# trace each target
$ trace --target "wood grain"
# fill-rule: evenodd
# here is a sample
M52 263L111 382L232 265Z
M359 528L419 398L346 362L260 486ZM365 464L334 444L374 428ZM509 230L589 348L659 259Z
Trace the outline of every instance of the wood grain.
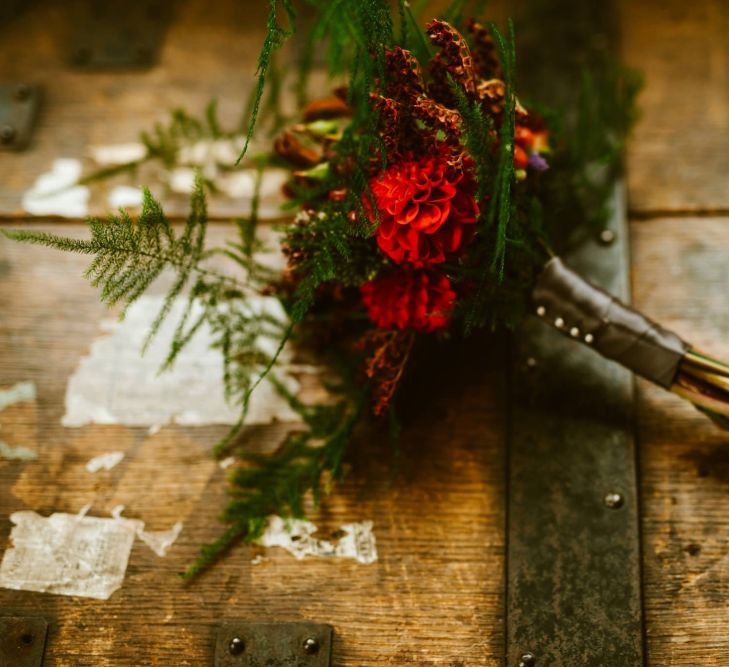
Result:
M726 184L729 117L729 49L725 37L729 16L727 4L719 0L700 0L690 4L675 2L621 2L624 53L629 62L643 70L647 83L640 100L642 115L630 146L628 164L631 211L642 219L632 225L635 304L698 347L723 358L729 357L727 296L729 245L729 218L706 217L729 208ZM727 539L729 464L729 438L685 402L641 381L638 395L645 606L648 664L674 666L724 664L728 647L729 546ZM664 217L668 213L679 213L681 217Z
M685 402L644 382L640 384L638 405L644 557L644 591L649 665L724 665L729 647L729 540L729 435L716 427ZM729 280L729 218L658 218L633 224L634 264L634 301L640 308L702 349L724 359L729 358L727 291Z
M0 24L0 69L3 81L39 84L42 88L42 104L30 147L21 153L0 153L0 218L28 217L21 205L22 196L42 173L50 171L53 161L63 157L81 160L86 174L100 167L89 158L91 146L137 142L142 131L151 131L157 121L167 125L171 110L179 108L202 120L208 103L216 97L222 126L229 129L237 127L253 84L259 48L264 35L268 2L206 2L202 0L179 0L173 9L171 25L165 35L158 61L148 69L121 71L87 71L74 69L69 63L73 48L74 20L85 0L74 0L60 4L47 0L27 4L28 8L11 21ZM102 215L110 209L107 196L112 185L150 185L157 196L164 196L170 215L186 215L188 196L168 191L156 177L159 170L154 164L132 176L124 175L91 187L89 214ZM223 217L242 215L248 210L241 200L221 195L211 199L211 214ZM322 92L329 86L321 84Z
M639 213L682 211L726 211L729 207L727 176L729 172L729 42L726 37L729 26L729 5L723 0L698 0L689 3L676 1L651 0L636 2L621 0L619 4L624 58L629 64L644 72L645 87L639 98L641 117L630 144L628 155L628 179L631 210Z
M388 443L377 431L361 434L367 445L355 460L357 470L314 519L324 533L350 520L373 519L381 559L368 567L337 560L294 561L287 553L242 546L196 583L184 587L175 575L194 557L197 546L217 534L216 517L224 501L224 475L207 457L221 427L165 428L155 435L118 426L60 427L66 380L96 335L105 311L79 276L84 263L78 257L0 241L0 387L32 379L40 390L36 402L11 406L0 415L1 437L40 452L37 463L0 462L0 548L5 547L10 513L21 508L73 512L93 501L92 514L103 515L122 500L129 516L143 518L154 531L182 519L186 528L165 560L136 543L124 586L107 603L0 589L0 609L6 613L46 615L51 621L46 665L210 665L215 626L224 618L330 621L336 629L334 665L496 665L503 660L504 403L499 343L464 348L454 369L424 364L419 401L410 406L398 479L392 482ZM729 209L729 66L729 6L721 0L619 2L625 58L645 73L646 87L640 99L642 115L630 147L628 163L629 207L641 221L632 224L635 303L649 314L709 351L729 358L726 286L729 282L729 217L663 217L666 213L703 216ZM68 24L64 5L37 1L15 22L0 26L2 80L27 80L44 85L45 99L32 145L26 153L0 155L0 219L21 215L21 195L57 156L87 159L88 146L131 141L178 105L199 115L213 95L219 98L222 119L235 123L251 84L265 3L181 1L157 65L149 70L114 74L75 72L66 65ZM641 382L638 401L648 664L680 667L723 664L729 645L729 563L727 539L729 461L727 437L679 399ZM112 472L89 475L83 465L92 455L117 449L128 455ZM273 447L281 432L258 428L247 435L252 447ZM238 202L214 201L213 215L240 213ZM92 211L106 211L105 189L92 192ZM184 212L185 198L170 198L171 211ZM429 396L445 386L445 398L435 406Z
M313 518L324 535L348 521L373 519L380 559L370 567L338 559L297 560L281 550L241 546L197 581L184 586L176 575L194 556L198 546L218 533L217 516L224 502L224 474L209 458L209 448L223 429L168 427L151 436L146 429L115 426L60 427L66 380L98 331L104 309L80 277L86 258L1 240L0 245L0 387L30 379L38 385L38 401L2 412L2 433L23 440L39 452L38 462L0 462L0 545L6 547L10 512L27 508L46 514L56 511L76 512L87 502L93 503L91 515L106 516L113 505L124 502L127 517L144 519L152 530L168 529L175 521L184 521L184 530L166 558L158 558L144 544L135 543L123 587L106 602L0 589L0 607L6 614L41 614L51 622L45 666L74 667L113 665L210 665L216 625L224 619L309 620L331 623L335 629L334 666L415 665L461 666L498 664L503 654L504 452L503 350L500 341L478 339L457 350L445 361L426 361L411 382L416 390L404 408L405 428L397 478L392 473L392 448L385 434L372 427L363 432L349 481L332 495ZM116 450L127 452L125 460L109 472L90 475L82 465L95 454ZM254 443L271 436L261 427L249 436ZM217 224L212 234L224 236L227 227ZM65 227L81 234L81 226Z

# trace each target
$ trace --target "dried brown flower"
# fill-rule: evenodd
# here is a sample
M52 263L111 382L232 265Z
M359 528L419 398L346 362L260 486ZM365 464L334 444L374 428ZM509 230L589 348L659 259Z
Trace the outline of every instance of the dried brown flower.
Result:
M293 132L285 130L274 140L274 151L281 157L297 167L311 167L318 163L322 158L322 154L314 149L306 146L301 142Z
M502 78L502 71L501 64L498 57L497 49L492 36L489 30L474 19L470 18L467 23L467 28L472 37L472 47L471 52L473 59L479 78L486 80L496 78Z
M333 96L312 101L305 106L302 111L303 118L305 122L311 122L317 120L344 117L351 115L352 110L342 98L338 96Z
M373 411L376 416L381 416L387 411L396 390L401 380L414 343L415 333L411 331L372 329L367 331L359 342L358 347L367 351L368 355L365 364L365 374L374 381L373 396Z

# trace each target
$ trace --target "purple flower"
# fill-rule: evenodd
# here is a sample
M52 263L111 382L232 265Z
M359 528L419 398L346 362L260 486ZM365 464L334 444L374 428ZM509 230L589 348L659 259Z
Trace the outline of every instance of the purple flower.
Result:
M528 166L533 169L537 171L544 171L550 168L546 160L539 153L534 153L530 155L528 162Z

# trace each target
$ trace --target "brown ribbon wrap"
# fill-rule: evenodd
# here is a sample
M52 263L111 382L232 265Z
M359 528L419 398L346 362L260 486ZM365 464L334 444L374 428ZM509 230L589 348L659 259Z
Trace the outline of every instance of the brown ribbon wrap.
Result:
M592 284L564 265L560 257L554 257L547 264L538 278L532 294L537 315L567 336L588 344L605 357L615 361L639 375L665 388L670 388L675 380L680 362L690 346L673 333L660 326Z

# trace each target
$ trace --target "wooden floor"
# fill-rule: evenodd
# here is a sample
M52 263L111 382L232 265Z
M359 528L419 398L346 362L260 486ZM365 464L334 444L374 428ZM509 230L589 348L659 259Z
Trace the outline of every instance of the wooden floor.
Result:
M312 519L324 534L349 521L373 520L380 560L369 566L335 558L297 561L283 550L241 546L197 582L184 586L177 576L201 543L215 535L225 473L207 456L220 427L166 427L153 435L145 428L94 426L62 428L65 382L100 331L106 313L81 277L84 259L0 240L0 390L21 381L34 381L38 399L13 405L0 412L0 439L37 450L39 460L25 463L0 460L0 548L6 544L12 511L74 512L91 502L93 515L104 516L119 503L155 531L182 520L184 531L164 559L136 542L122 588L106 602L0 589L0 612L43 616L51 621L45 665L69 667L111 665L209 665L217 625L225 619L306 620L331 623L335 627L334 666L423 665L459 667L503 664L504 440L503 343L475 344L458 355L456 371L433 367L421 379L423 397L437 387L444 399L424 409L413 405L403 438L400 477L391 479L389 446L382 434L366 433L369 455L357 458L355 472ZM640 308L709 352L729 357L729 177L729 6L720 0L623 2L620 6L624 56L646 74L642 116L629 151L628 178L633 258L633 299ZM0 26L2 78L42 82L46 96L32 146L22 154L0 153L0 218L5 226L19 225L22 195L58 156L88 160L88 146L130 141L175 105L200 113L211 96L218 96L225 119L237 118L258 49L252 43L261 7L187 0L181 3L155 68L142 73L108 74L70 72L64 62L64 42L50 27L62 23L62 11L49 2L35 3L14 25ZM648 664L658 666L729 665L729 438L676 398L640 382L637 405ZM83 466L93 455L121 450L127 457L114 470L90 475ZM22 224L80 232L80 222L22 220ZM106 200L95 190L90 210L103 210ZM262 429L251 433L251 440L272 438Z

